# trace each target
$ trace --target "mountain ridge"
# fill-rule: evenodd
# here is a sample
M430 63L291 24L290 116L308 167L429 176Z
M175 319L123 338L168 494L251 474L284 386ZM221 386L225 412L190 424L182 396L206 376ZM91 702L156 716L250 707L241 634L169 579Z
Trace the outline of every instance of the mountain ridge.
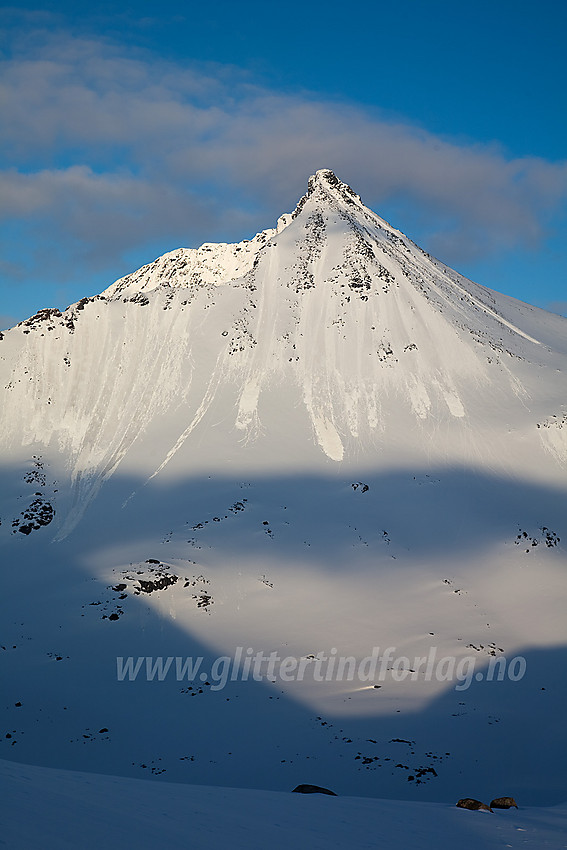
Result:
M469 282L433 258L365 207L358 195L324 168L309 180L308 189L293 213L282 216L276 229L261 232L248 242L173 251L114 284L98 296L78 302L66 311L44 310L6 334L3 351L14 345L14 354L2 361L7 399L1 424L5 435L23 430L29 442L58 440L75 459L73 477L92 476L102 453L103 477L120 463L135 440L164 409L185 404L185 422L166 457L171 458L226 388L235 408L222 412L233 440L253 441L268 428L265 393L278 393L281 412L303 407L318 448L335 463L360 450L360 444L380 445L388 421L446 419L470 423L473 431L475 412L485 397L502 396L502 404L525 420L525 401L541 395L538 370L564 362L553 350L565 322ZM105 383L93 400L91 382L82 382L84 373L94 376L98 359ZM105 400L116 384L123 400L114 423ZM561 405L537 410L533 429L544 417L562 415ZM562 456L561 440L555 433L551 448ZM24 423L13 418L16 410L26 410ZM548 443L549 429L539 429L541 438ZM122 434L118 446L110 430ZM102 423L102 436L92 434Z

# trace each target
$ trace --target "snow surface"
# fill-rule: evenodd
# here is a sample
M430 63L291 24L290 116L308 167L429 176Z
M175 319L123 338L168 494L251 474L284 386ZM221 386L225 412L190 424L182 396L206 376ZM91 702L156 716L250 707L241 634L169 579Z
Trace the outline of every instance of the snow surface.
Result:
M319 171L294 212L248 242L176 251L63 312L45 309L0 338L0 544L2 548L2 716L0 756L23 764L174 783L285 791L304 781L331 787L342 797L384 798L448 806L455 823L483 822L483 815L452 810L458 797L515 796L522 808L564 803L566 662L567 534L567 320L478 286L429 256L373 212L330 171ZM261 682L237 674L219 689L211 674L218 657L235 658L239 650L301 660L304 680L263 674ZM357 665L377 647L380 660L394 647L382 679L316 677L318 658L354 658ZM203 658L194 681L152 667L158 659ZM486 680L493 659L524 664L524 676ZM140 676L119 681L117 658L143 659ZM466 688L457 689L455 670L471 658L476 666ZM415 674L396 680L398 658L416 659ZM418 664L433 653L435 676Z
M169 784L48 769L0 761L4 814L0 816L3 846L10 850L64 850L135 847L139 850L162 848L230 848L234 850L288 850L289 846L303 850L374 850L410 847L414 850L490 850L503 847L557 850L567 847L567 806L549 808L473 812L441 804L375 800L352 797L337 797Z

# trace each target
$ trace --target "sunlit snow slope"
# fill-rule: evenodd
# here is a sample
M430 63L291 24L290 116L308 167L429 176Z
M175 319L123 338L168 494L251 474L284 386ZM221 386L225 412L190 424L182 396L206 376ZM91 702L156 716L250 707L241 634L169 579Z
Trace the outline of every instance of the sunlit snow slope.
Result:
M518 792L536 804L565 798L560 769L567 755L561 730L566 631L567 320L476 285L433 258L367 208L350 188L327 170L317 172L294 212L248 242L176 250L62 312L48 308L0 336L2 487L0 509L5 613L2 655L6 680L0 756L46 765L202 783L281 789L302 781L332 782L345 793L441 800L449 797ZM361 658L395 647L387 681L319 681L307 672L303 681L233 679L215 690L210 674L215 657L261 651L311 660L320 656ZM458 692L450 675L398 681L390 675L396 657L427 657L434 646L438 657L474 657L482 672L492 657L526 659L525 676L494 683L475 679ZM139 658L202 656L206 659L194 682L167 673L118 682L116 656Z

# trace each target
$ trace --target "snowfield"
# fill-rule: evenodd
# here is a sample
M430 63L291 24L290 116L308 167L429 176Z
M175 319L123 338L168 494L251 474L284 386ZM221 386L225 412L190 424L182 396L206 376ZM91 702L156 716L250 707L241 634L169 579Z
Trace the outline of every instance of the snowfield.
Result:
M132 847L142 850L193 848L197 850L224 847L236 850L287 850L291 845L301 850L367 850L389 850L411 846L412 850L490 850L503 847L557 850L567 847L567 806L503 810L493 813L473 812L442 804L357 798L179 785L56 770L0 762L5 814L1 818L3 846L11 850L41 850L45 848L93 850Z

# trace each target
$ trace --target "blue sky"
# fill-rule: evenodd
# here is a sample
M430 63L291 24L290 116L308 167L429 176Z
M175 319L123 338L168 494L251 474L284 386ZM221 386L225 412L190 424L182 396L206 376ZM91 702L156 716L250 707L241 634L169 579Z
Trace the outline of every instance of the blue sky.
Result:
M238 241L274 224L304 193L308 176L319 168L330 167L360 194L364 202L433 254L480 283L542 307L567 314L567 111L565 107L567 5L561 0L478 2L468 5L442 0L345 4L289 0L278 5L261 2L141 2L120 7L95 1L85 6L56 0L49 4L19 2L0 8L0 324L7 326L46 306L64 307L169 250L208 241Z

